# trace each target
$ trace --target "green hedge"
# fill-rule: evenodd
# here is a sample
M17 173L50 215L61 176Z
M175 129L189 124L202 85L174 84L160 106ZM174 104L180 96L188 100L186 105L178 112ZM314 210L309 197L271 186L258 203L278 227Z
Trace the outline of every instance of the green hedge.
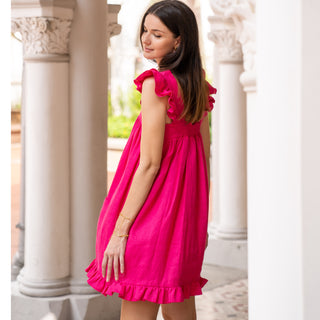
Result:
M122 111L122 115L114 115L114 111L111 102L110 92L109 91L108 100L109 105L108 110L108 136L111 137L124 138L128 138L132 129L134 123L140 112L141 108L140 104L141 94L137 91L135 86L132 86L129 91L126 99L123 93L119 98L119 104ZM128 105L131 114L129 117L123 114L124 106L125 104Z
M123 115L119 115L121 116L109 116L108 119L108 136L111 137L124 138L128 138L132 129L134 122L134 120Z

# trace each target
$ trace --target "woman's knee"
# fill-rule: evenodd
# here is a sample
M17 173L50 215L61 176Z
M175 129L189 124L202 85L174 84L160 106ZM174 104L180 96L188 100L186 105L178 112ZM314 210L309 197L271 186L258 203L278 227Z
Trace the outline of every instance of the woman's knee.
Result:
M121 314L121 320L156 320L159 308L160 305L158 304L147 301L129 301L122 299Z
M164 320L185 320L189 319L192 320L196 320L196 313L194 312L187 312L189 313L183 312L177 312L179 313L174 312L173 314L169 313L171 312L166 310L164 311L162 308L162 315Z
M164 320L196 320L196 315L195 302L194 297L190 297L190 298L183 301L184 302L165 304L161 305L162 317L163 315Z
M164 320L173 320L173 318L171 318L170 314L166 313L168 312L162 308L161 307L162 316Z

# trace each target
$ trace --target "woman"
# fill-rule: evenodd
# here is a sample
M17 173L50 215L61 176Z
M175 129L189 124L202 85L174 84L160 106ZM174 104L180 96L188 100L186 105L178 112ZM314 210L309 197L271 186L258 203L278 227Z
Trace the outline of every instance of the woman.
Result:
M214 99L209 95L217 92L205 80L200 57L197 24L193 13L183 2L166 0L155 3L144 14L141 25L140 36L144 57L157 62L159 68L145 71L134 81L141 94L141 111L135 123L121 158L111 187L102 207L97 229L96 250L96 257L87 269L89 285L105 295L111 295L116 291L122 299L121 319L128 320L155 320L161 303L164 319L196 319L195 303L194 296L202 293L201 289L208 280L200 277L204 253L206 246L208 211L210 142L208 112L212 110Z

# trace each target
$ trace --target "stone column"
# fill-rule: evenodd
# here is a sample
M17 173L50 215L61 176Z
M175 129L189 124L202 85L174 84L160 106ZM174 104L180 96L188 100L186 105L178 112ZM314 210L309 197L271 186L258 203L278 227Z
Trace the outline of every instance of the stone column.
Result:
M42 17L29 17L13 18L12 22L13 30L21 33L24 49L25 74L24 81L25 98L24 105L26 109L25 120L25 144L26 148L25 161L25 227L25 265L18 277L19 290L26 295L42 297L62 295L69 292L69 276L70 272L69 257L70 239L69 206L69 111L69 66L68 43L72 15L68 18Z
M247 221L246 216L247 212L246 191L246 102L245 95L239 80L240 76L243 70L241 45L236 38L235 27L231 19L215 16L211 19L213 30L209 37L215 42L218 49L219 65L219 103L220 107L219 114L219 149L218 153L219 159L219 221L216 225L215 235L217 238L235 240L247 239Z
M238 40L237 27L232 18L226 15L227 9L237 1L211 0L210 5L216 15L208 18L211 25L211 31L208 36L215 43L214 52L214 74L215 84L218 89L215 108L212 118L212 157L211 168L213 183L212 201L213 205L213 219L209 225L209 246L205 254L205 262L220 265L246 269L247 265L247 195L246 170L247 166L246 151L246 98L239 79L243 71L243 57L241 45Z
M70 42L70 83L71 95L70 100L71 138L71 272L70 289L71 293L84 294L96 292L87 283L85 269L95 256L95 248L96 228L100 210L107 193L107 146L108 78L107 61L108 35L114 35L119 33L121 28L117 23L117 14L120 10L120 6L110 7L110 19L105 1L96 1L78 0L75 12Z

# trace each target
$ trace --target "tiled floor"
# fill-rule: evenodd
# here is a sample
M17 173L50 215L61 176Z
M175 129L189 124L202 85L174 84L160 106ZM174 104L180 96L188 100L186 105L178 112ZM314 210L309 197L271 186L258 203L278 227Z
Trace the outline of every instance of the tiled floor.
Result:
M242 279L231 283L208 291L204 291L203 295L196 297L197 314L198 320L224 320L228 319L247 320L248 318L248 301L247 294L248 290L247 283L247 279Z
M248 320L248 299L247 295L248 291L247 284L247 271L231 268L204 264L201 275L209 281L203 288L203 294L195 297L196 304L197 318L199 320L228 320L232 319L237 320ZM163 320L161 313L161 309L156 320Z

